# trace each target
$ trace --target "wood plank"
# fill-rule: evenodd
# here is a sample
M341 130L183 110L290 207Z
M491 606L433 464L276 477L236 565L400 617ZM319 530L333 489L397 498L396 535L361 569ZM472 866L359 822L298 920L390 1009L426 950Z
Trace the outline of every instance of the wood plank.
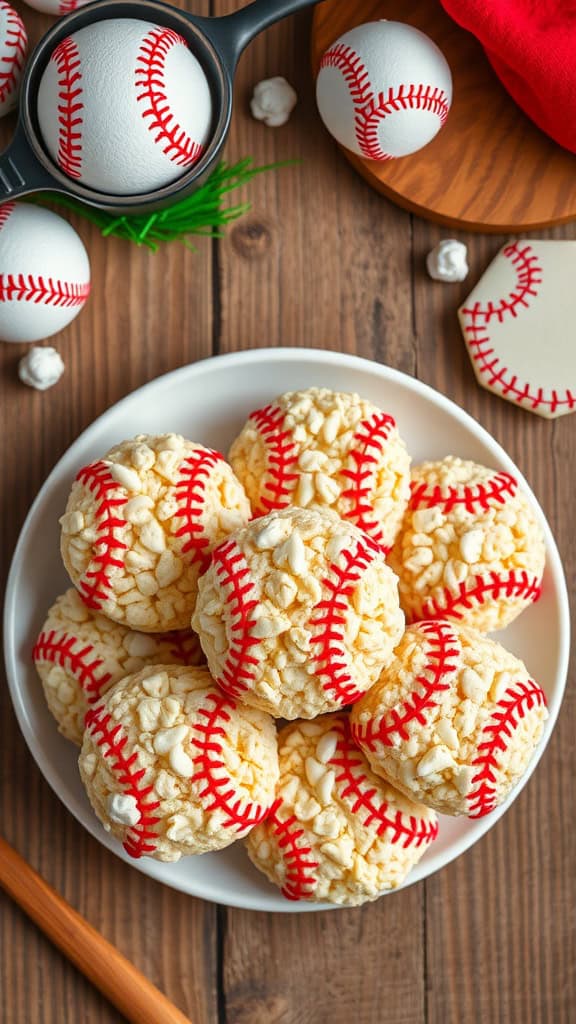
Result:
M157 253L114 239L103 239L96 228L83 219L63 213L78 230L87 247L92 265L92 292L87 306L72 325L49 341L62 353L67 373L53 390L41 394L18 383L16 372L18 360L28 346L0 344L0 416L4 454L0 475L3 504L1 517L3 582L17 535L31 501L54 463L84 428L109 405L161 373L211 354L213 325L212 298L212 241L199 238L195 254L176 242ZM71 817L43 780L16 725L5 685L0 692L2 807L2 830L6 837L56 889L198 1024L213 1022L217 1016L216 973L216 907L187 898L141 875L102 847ZM120 1018L107 1002L77 973L7 898L0 894L0 1017L4 1024L61 1024L66 1020L98 1024L111 1024ZM54 21L23 5L19 8L34 40ZM209 13L209 0L195 0L190 5L199 13ZM3 141L10 133L10 119L3 119Z
M466 855L427 881L427 1021L431 1024L446 1024L525 1021L535 1024L568 1022L573 1016L576 973L574 907L576 896L576 877L566 866L574 862L576 833L571 823L573 816L572 780L576 769L576 756L571 738L576 699L569 684L560 717L548 748L530 782L503 819ZM461 338L455 311L507 237L475 238L455 233L469 245L470 276L462 285L446 285L430 281L425 270L425 255L448 232L416 220L414 226L415 312L419 351L419 376L462 405L502 443L530 482L552 526L573 593L576 570L570 510L573 498L574 422L568 415L552 423L519 409L478 387ZM575 226L538 233L541 237L576 238Z
M373 193L352 173L318 123L307 60L310 15L302 15L270 30L253 44L242 59L237 80L235 116L228 151L232 160L251 152L259 163L296 158L300 165L271 173L253 182L248 190L254 209L218 247L222 301L220 347L222 351L261 346L302 345L357 353L414 373L415 351L411 320L410 218ZM224 1004L227 1024L299 1024L315 1022L372 1024L385 1017L396 1024L419 1024L423 1019L423 888L419 885L371 906L342 912L271 916L235 910L224 911ZM277 130L253 122L247 108L254 83L281 73L296 87L300 100L289 124ZM224 14L236 6L223 0L215 6Z
M220 351L266 346L309 346L361 353L412 372L415 363L409 311L410 301L410 219L358 181L320 125L314 104L313 87L307 61L310 15L303 14L274 27L256 40L242 58L236 82L234 120L227 151L232 160L251 152L258 164L297 159L300 164L265 174L251 183L246 193L254 207L218 246L222 301ZM250 118L249 101L254 85L263 78L283 74L296 88L300 101L287 125L274 130ZM219 0L217 11L229 11L235 4Z

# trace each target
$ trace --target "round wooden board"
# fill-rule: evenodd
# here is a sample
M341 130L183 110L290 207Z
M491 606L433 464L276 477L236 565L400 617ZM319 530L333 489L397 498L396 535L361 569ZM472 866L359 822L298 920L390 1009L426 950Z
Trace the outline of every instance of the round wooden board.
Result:
M429 146L409 156L383 163L362 159L343 148L344 155L372 186L399 205L426 218L457 228L488 232L517 232L560 224L576 218L576 156L561 148L533 125L512 100L498 80L476 38L456 25L445 13L438 0L328 0L315 10L312 33L312 62L315 76L323 53L342 34L360 23L381 19L397 20L414 25L433 39L447 58L454 80L454 99L446 124Z

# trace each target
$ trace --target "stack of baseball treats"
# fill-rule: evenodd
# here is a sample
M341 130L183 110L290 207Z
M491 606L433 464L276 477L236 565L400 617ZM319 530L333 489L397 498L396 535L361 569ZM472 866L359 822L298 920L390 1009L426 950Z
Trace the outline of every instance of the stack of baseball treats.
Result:
M135 437L118 445L78 473L61 519L61 553L73 586L55 601L34 647L34 660L50 710L65 737L80 746L79 772L96 815L132 856L170 861L221 849L243 838L250 859L290 899L358 905L400 885L438 834L438 814L481 817L503 802L526 770L547 720L545 695L521 661L486 634L505 627L538 597L546 557L542 530L528 499L513 476L453 456L414 467L393 417L357 395L313 388L280 396L252 414L230 448L229 458L177 434Z

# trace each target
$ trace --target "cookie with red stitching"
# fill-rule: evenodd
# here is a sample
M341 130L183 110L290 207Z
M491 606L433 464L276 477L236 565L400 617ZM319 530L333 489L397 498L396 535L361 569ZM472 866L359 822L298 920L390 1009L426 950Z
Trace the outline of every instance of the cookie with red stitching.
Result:
M224 691L279 718L310 718L354 702L377 679L403 632L404 618L399 606L396 577L386 564L382 549L358 528L329 512L292 508L256 520L224 542L213 553L211 566L199 582L199 597L191 625L199 636L211 672Z
M177 861L182 856L222 849L245 835L266 816L273 802L278 774L277 740L273 719L258 710L239 706L216 687L205 667L148 667L118 683L87 713L83 745L79 760L80 774L93 807L104 828L121 841L128 854L136 859L144 855L163 861Z
M428 462L413 468L409 506L389 561L399 578L401 604L409 621L438 618L456 620L487 632L504 628L526 607L538 598L545 561L545 550L543 532L531 505L515 478L506 472L493 470L475 463L450 456L439 462Z
M198 576L207 568L212 548L249 519L250 507L243 488L224 458L217 452L173 434L158 436L140 435L111 449L105 457L81 469L75 480L61 524L61 550L66 570L88 606L133 629L148 632L164 632L189 627L190 616L196 600Z
M276 799L267 818L250 833L246 845L251 861L291 900L329 901L336 904L357 905L376 898L385 891L399 886L439 832L436 817L431 810L408 799L372 771L365 757L352 741L347 715L341 713L325 716L313 722L297 722L285 727L278 735L280 772Z
M458 311L460 324L473 369L479 385L526 410L547 418L554 418L576 411L576 364L574 359L573 328L575 311L573 282L576 265L576 244L572 241L533 239L518 239L505 245L490 264L480 280Z
M408 501L410 458L393 418L356 394L342 393L320 388L282 394L266 407L253 412L230 450L229 458L235 472L244 485L256 517L292 505L307 508L329 508L354 523L385 549L390 547L397 533Z
M59 730L65 737L80 746L82 742L85 715L89 706L97 702L107 689L126 676L152 664L198 665L204 661L198 638L190 630L166 634L150 635L133 631L88 608L75 589L69 588L51 607L33 649L33 657L48 707L58 724Z
M504 801L525 772L541 736L548 715L545 695L538 683L531 679L524 663L499 644L469 628L454 623L431 620L409 627L376 685L356 704L351 713L352 735L375 771L411 798L422 802L440 813L478 818L487 814Z

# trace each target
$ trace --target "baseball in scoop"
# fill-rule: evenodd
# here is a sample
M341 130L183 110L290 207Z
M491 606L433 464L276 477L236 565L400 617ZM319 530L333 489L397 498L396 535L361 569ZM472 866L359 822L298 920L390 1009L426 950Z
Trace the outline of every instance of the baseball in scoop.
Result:
M51 157L64 174L79 183L102 192L117 195L143 194L168 185L189 170L201 157L211 132L212 104L210 90L204 71L182 36L170 28L135 19L123 18L98 21L61 40L54 50L41 79L38 94L38 119L42 138Z

